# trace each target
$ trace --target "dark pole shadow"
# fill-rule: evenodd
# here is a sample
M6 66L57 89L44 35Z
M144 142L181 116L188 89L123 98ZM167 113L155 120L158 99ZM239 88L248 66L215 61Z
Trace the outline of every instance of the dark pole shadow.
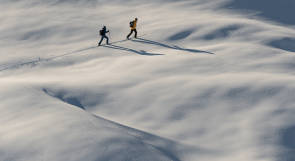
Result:
M155 41L142 38L139 38L131 41L136 42L142 43L155 45L160 46L171 49L177 50L190 52L195 53L199 53L214 54L214 53L206 51L199 50L193 49L189 49L180 47L175 45L173 46L158 42Z
M127 51L135 53L141 55L150 56L154 56L165 55L163 54L159 54L149 53L143 50L138 50L140 51L132 49L120 46L114 45L111 44L111 45L102 46L104 47L113 49Z

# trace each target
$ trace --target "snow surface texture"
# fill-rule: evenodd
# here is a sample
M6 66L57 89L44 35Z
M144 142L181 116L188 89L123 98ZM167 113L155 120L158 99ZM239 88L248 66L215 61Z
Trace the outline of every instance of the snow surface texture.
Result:
M295 76L295 40L294 15L288 14L295 6L293 1L261 0L256 1L240 0L231 1L219 0L188 0L184 1L172 0L133 0L21 0L1 0L0 5L1 12L0 41L1 48L0 71L0 161L198 161L295 161ZM129 31L129 23L135 17L139 17L138 28L140 38L97 48L98 31L104 24L111 30L110 37L111 42L124 40Z

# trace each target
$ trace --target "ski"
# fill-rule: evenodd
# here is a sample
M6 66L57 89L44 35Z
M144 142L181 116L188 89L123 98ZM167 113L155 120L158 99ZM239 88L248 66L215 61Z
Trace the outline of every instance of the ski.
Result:
M111 43L107 44L98 45L97 47L109 45L120 43L127 41L133 40L131 39L125 39L123 40L115 41Z
M136 38L132 38L126 39L128 38L121 40L115 41L111 43L107 44L97 45L97 47L109 45L120 43L133 40L134 39L140 38L146 35L147 34L142 34L144 35L139 36Z

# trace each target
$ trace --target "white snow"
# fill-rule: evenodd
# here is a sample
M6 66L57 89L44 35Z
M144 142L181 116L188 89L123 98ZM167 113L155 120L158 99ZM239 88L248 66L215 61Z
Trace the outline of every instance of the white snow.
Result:
M41 0L2 0L0 4L1 13L0 18L0 57L0 161L153 161L278 161L295 161L295 154L295 76L295 39L294 18L286 15L295 5L292 1L277 2L274 0L264 1L265 8L258 2L251 1L249 7L239 0L187 0L183 1L173 0L148 1L118 0ZM129 32L129 21L138 16L138 31L141 38L129 41L125 41L97 48L98 31L105 24L110 30L110 42L123 40ZM279 9L270 12L276 4ZM281 6L288 6L285 12L278 12L284 10Z

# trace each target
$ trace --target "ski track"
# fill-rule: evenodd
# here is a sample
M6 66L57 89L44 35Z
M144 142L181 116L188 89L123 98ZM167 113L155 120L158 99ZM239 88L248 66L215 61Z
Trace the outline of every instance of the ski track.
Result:
M237 161L294 161L295 133L294 105L295 83L295 48L294 44L295 38L294 22L291 12L295 5L291 0L282 1L270 0L253 1L233 0L182 0L142 0L138 1L132 0L46 0L42 1L32 0L2 0L0 4L1 13L0 40L1 51L0 70L0 161L65 161L152 161ZM104 24L112 32L108 35L113 43L97 47L98 31ZM139 39L123 40L129 32L129 20L139 17L138 27Z
M215 54L210 52L193 49L188 49L184 48L174 45L167 45L162 43L144 39L140 37L139 36L139 40L132 40L134 39L127 40L123 40L115 41L109 45L103 45L100 47L106 47L106 48L123 50L132 52L138 54L148 56L164 55L165 54L160 54L146 53L148 52L142 50L138 51L137 51L133 49L112 45L115 44L121 43L127 41L132 41L147 44L155 45L159 45L165 48L166 48L183 51L191 53L196 53ZM4 65L1 66L5 66L4 68L0 69L0 71L3 71L18 68L25 66L31 65L32 68L42 62L46 62L55 60L56 59L68 56L82 52L86 52L86 51L98 48L99 47L90 46L89 47L83 48L73 51L69 53L58 55L50 57L44 58L39 57L32 61L27 61L20 63Z

